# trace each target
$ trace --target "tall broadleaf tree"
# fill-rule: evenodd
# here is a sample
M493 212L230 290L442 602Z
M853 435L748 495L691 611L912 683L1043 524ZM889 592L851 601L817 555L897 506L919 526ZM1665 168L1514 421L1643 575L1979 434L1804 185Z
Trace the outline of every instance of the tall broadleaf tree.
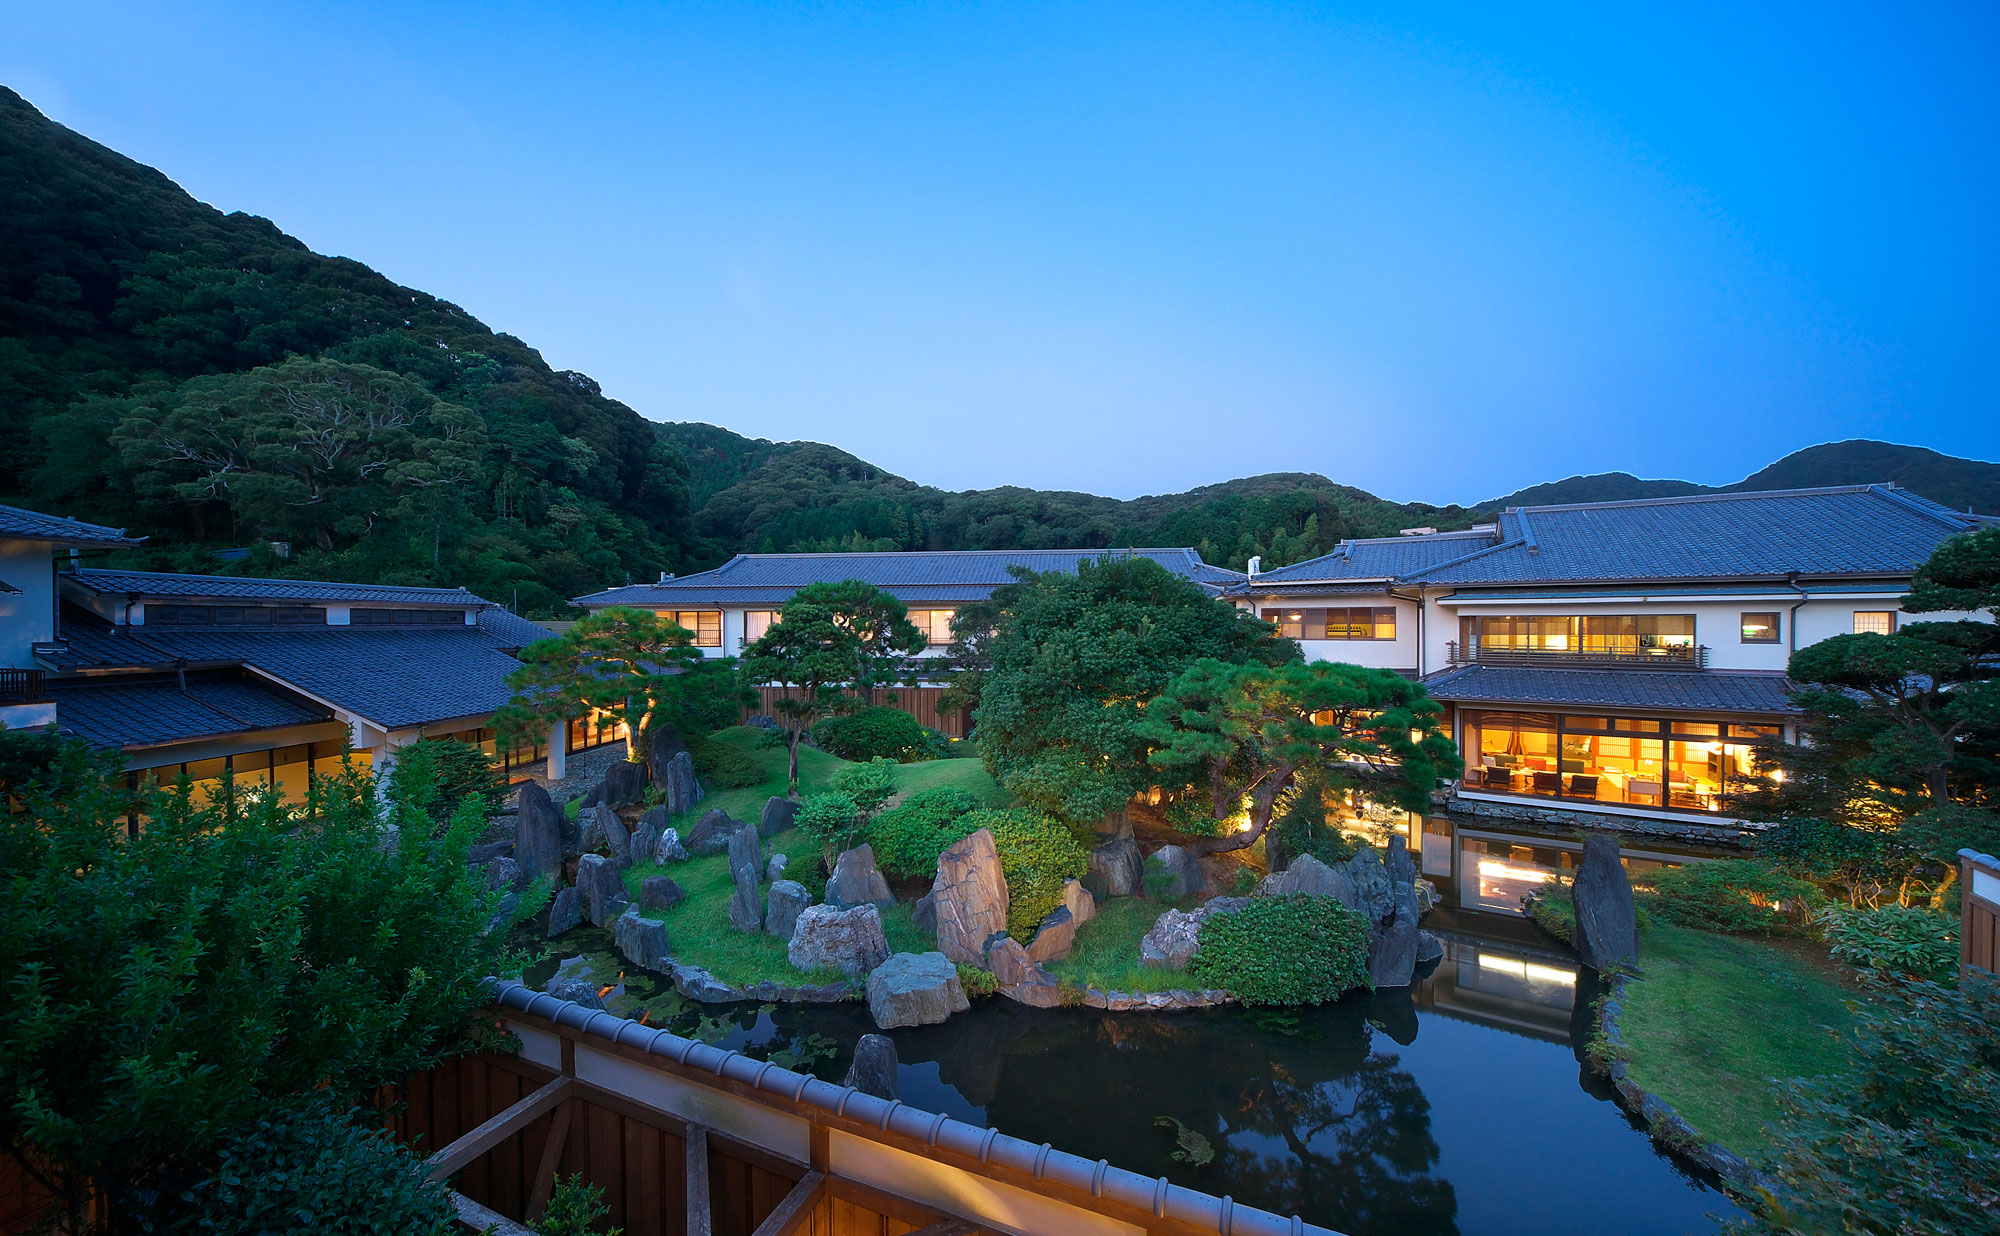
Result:
M1391 671L1339 663L1235 664L1204 658L1176 677L1160 695L1147 703L1135 731L1154 746L1147 758L1164 783L1205 799L1211 835L1191 843L1199 854L1245 849L1262 837L1286 796L1308 781L1314 793L1356 792L1380 804L1418 813L1429 809L1431 792L1462 772L1462 759L1444 724L1443 711L1421 685Z
M771 705L783 725L788 747L788 791L796 793L799 787L799 744L813 723L861 707L870 691L908 676L907 658L927 647L926 635L909 621L904 605L890 594L858 579L810 584L793 593L768 631L745 650L741 663L742 682L750 686L777 685L785 690Z
M600 710L620 717L628 727L627 759L643 761L646 735L662 724L695 734L732 723L744 699L729 658L706 658L694 644L694 635L675 623L649 611L613 606L578 621L561 635L531 644L520 652L521 667L508 677L515 696L494 716L494 727L511 740L531 742L563 722Z

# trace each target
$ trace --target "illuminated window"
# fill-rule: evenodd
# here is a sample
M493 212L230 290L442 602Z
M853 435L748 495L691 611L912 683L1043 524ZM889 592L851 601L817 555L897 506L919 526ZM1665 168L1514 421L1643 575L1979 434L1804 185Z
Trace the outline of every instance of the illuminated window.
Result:
M779 616L778 611L746 611L744 618L744 629L743 640L745 644L754 643L765 635L770 628L777 623Z
M908 611L908 618L919 630L925 633L928 645L933 647L947 645L953 642L951 624L955 610L913 610Z
M1856 611L1853 616L1853 634L1878 634L1885 635L1895 632L1896 615L1894 611Z
M1741 643L1777 643L1780 638L1780 615L1775 612L1745 612L1740 615Z
M658 616L668 619L694 635L693 645L697 647L721 647L721 612L716 610L692 610L688 611L656 611Z
M1290 638L1312 640L1370 640L1391 641L1396 638L1396 610L1392 607L1312 608L1264 609L1261 615L1264 621L1278 625L1280 635Z

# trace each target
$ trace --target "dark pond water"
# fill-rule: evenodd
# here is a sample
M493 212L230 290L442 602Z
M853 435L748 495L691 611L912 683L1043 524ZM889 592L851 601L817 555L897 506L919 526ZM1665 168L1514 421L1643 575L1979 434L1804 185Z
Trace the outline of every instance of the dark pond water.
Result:
M942 1026L895 1031L904 1101L1194 1187L1361 1236L1554 1236L1614 1232L1658 1236L1714 1232L1713 1216L1739 1213L1722 1194L1653 1147L1580 1063L1584 1010L1594 996L1571 958L1519 918L1441 910L1425 922L1447 942L1447 957L1414 989L1352 996L1330 1006L1283 1012L1231 1008L1173 1015L1029 1009L995 998ZM766 1006L681 1011L670 1019L674 1029L840 1080L856 1037L875 1030L862 1006ZM1213 1152L1206 1164L1173 1157L1184 1140ZM650 1003L658 1015L680 1006L671 999Z

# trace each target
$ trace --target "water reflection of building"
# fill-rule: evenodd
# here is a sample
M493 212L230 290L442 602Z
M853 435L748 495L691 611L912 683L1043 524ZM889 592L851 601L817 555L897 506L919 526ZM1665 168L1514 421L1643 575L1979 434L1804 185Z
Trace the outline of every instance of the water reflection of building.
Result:
M1415 991L1417 1009L1553 1042L1569 1043L1578 982L1577 962L1566 953L1531 941L1518 942L1504 938L1518 922L1485 915L1465 915L1439 910L1426 925L1444 943L1445 955Z

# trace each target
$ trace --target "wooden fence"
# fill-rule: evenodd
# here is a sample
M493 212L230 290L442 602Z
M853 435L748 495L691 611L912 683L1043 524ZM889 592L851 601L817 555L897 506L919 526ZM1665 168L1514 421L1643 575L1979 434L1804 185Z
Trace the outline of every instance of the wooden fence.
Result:
M410 1079L393 1094L398 1134L428 1153L432 1178L455 1178L467 1227L513 1233L540 1214L557 1174L577 1173L605 1190L610 1222L634 1236L1055 1236L1338 1236L1322 1228L1055 1150L866 1094L507 983L494 982L497 1016L520 1043L519 1054L464 1058Z
M871 702L895 707L912 715L922 724L954 738L965 737L970 721L967 709L940 709L936 704L945 687L910 687L880 688L874 691ZM784 697L786 693L783 687L763 686L758 688L759 698L758 704L745 710L744 717L758 713L775 714L774 701Z
M1968 969L1977 968L1991 972L2000 971L2000 859L1966 848L1959 851L1961 866L1961 978Z

